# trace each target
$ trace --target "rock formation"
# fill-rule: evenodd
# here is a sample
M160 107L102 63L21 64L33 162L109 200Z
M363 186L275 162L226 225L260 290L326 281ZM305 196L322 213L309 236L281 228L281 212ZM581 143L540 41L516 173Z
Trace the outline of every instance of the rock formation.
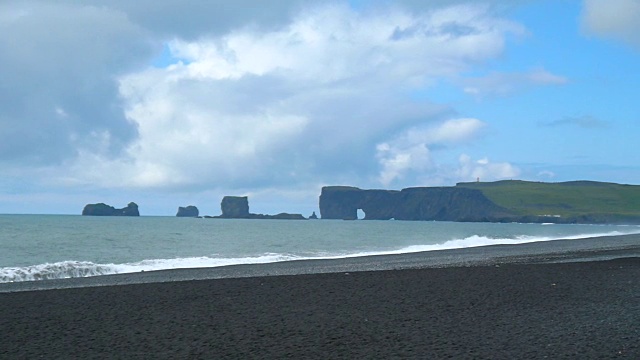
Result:
M330 186L322 188L320 199L320 214L322 219L338 219L353 220L357 219L359 210L363 211L365 220L419 220L539 223L551 223L574 224L578 223L601 224L640 224L640 186L588 181L577 181L558 183L529 182L518 180L504 180L495 182L487 182L459 183L451 187L418 187L399 190L363 190L358 188L345 186Z
M195 206L190 205L186 207L179 207L176 216L179 217L198 217L199 215L199 211L197 207Z
M314 210L313 212L309 217L308 219L313 220L319 219L318 218L316 214Z
M137 203L131 202L126 207L121 209L117 209L111 206L107 205L103 203L91 204L87 204L82 211L82 215L91 216L140 216Z
M224 218L248 218L250 214L249 212L248 197L246 196L241 197L237 196L225 196L222 200L221 205L222 215L219 217Z
M221 205L222 215L213 217L206 217L209 218L244 219L271 219L294 220L305 220L304 216L297 214L281 213L274 215L254 214L249 212L248 196L241 197L237 196L225 196L222 200Z
M275 215L255 214L250 214L250 219L263 219L284 220L306 220L306 218L300 214L282 213L280 213Z
M432 187L408 188L400 191L388 190L364 190L354 187L336 186L322 187L320 199L320 211L322 219L338 219L353 220L357 219L357 212L360 208L365 214L365 220L427 220L450 221L499 221L513 215L508 211L496 205L484 196L481 191L474 189L450 187Z

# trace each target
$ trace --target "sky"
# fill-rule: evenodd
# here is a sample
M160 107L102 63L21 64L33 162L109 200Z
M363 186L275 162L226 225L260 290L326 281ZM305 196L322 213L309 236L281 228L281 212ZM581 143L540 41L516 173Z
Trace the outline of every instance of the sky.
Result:
M189 0L94 0L22 1L0 0L0 213L80 214L85 204L103 202L119 208L134 200L143 215L175 215L178 206L196 205L202 215L220 215L220 201L224 195L249 196L251 213L316 213L322 185L349 185L370 189L399 189L418 186L452 186L458 182L514 179L551 182L589 180L640 185L640 154L636 147L640 124L640 0L545 0L481 1L356 0L203 1Z

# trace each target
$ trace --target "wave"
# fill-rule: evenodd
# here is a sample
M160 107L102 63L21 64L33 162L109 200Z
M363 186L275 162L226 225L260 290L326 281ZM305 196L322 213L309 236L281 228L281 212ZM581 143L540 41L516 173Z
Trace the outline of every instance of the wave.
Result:
M101 275L114 274L114 268L109 264L97 264L86 261L64 261L62 262L41 264L23 267L8 267L0 268L0 283L19 281L28 281L69 278L78 277L85 277Z
M198 268L206 268L245 264L261 264L296 260L327 259L333 259L410 253L495 245L518 244L566 239L577 239L638 233L638 231L623 232L615 231L604 233L575 235L559 237L519 236L512 238L497 238L475 235L460 239L449 240L439 244L421 245L411 245L403 248L354 252L333 253L297 254L286 254L270 253L254 256L234 258L214 257L196 257L165 259L152 259L129 263L117 264L99 264L87 261L66 261L19 267L6 267L0 268L0 283L72 278L173 269Z
M484 236L474 235L461 239L454 239L437 244L421 245L413 245L398 249L382 251L372 251L355 253L338 256L314 257L321 259L343 258L382 255L387 255L411 253L444 250L457 249L495 245L512 245L536 242L541 242L557 240L571 240L593 238L598 237L627 235L640 233L640 231L631 231L627 232L615 231L609 232L583 234L551 237L533 236L522 235L511 238L496 238Z
M117 264L112 263L106 264L98 264L87 261L73 261L73 260L20 267L8 267L0 268L0 283L23 281L32 281L54 279L61 279L105 275L174 269L217 267L240 264L260 264L302 259L303 258L294 255L272 254L265 254L261 256L238 258L223 258L197 257L166 259L152 259L129 263Z

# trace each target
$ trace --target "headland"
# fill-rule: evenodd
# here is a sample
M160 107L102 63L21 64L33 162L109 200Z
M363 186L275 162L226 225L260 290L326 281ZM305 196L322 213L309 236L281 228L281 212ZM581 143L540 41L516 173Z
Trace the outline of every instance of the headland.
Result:
M547 223L574 224L640 224L640 186L587 181L577 181L557 183L549 183L508 180L507 181L462 183L449 187L416 187L399 190L365 190L348 186L327 186L322 188L319 204L322 219L336 219L353 220L357 219L357 210L363 210L365 220L405 220L495 222Z

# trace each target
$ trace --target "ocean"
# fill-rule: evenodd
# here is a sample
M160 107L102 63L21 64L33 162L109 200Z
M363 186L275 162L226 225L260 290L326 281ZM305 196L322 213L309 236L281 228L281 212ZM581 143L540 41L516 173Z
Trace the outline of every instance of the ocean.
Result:
M406 221L272 220L214 219L165 217L93 217L70 215L0 215L0 283L81 277L171 269L216 267L238 264L256 264L296 260L341 258L388 254L397 254L502 244L508 244L640 233L640 226L469 223Z

